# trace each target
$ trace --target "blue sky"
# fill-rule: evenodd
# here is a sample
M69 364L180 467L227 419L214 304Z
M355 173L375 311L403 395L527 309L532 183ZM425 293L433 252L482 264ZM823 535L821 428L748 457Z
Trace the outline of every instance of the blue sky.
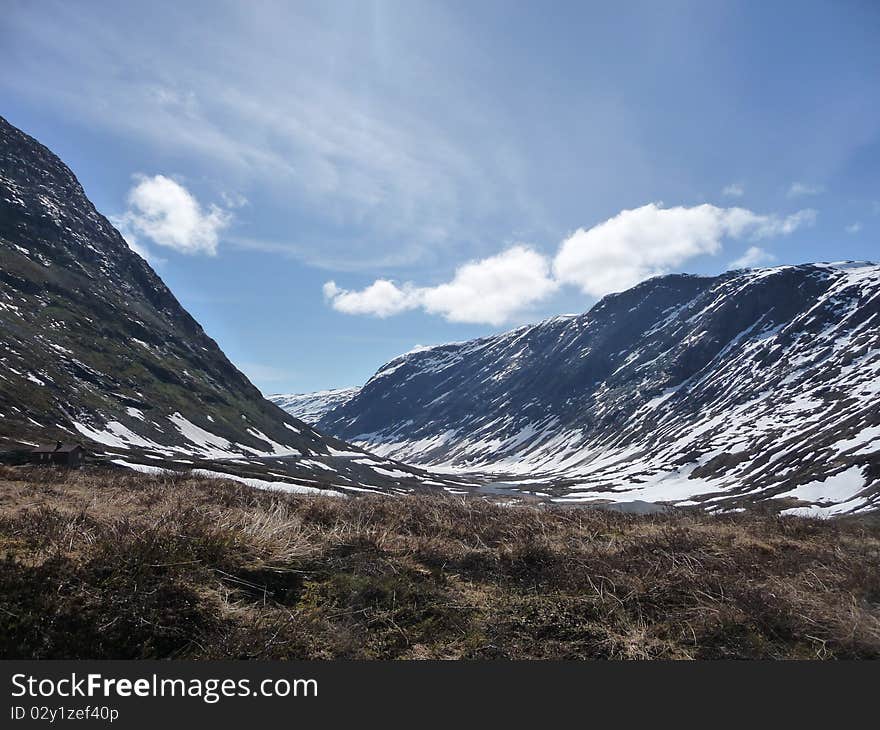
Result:
M361 384L385 361L416 346L484 335L560 313L584 311L602 295L663 271L717 273L735 265L880 258L880 7L874 2L637 2L605 3L415 2L30 2L6 0L0 24L0 113L53 149L72 167L97 207L112 219L237 365L267 394Z

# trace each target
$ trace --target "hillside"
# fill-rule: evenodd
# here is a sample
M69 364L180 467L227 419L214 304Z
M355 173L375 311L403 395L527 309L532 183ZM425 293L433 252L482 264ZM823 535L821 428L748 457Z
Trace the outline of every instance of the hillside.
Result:
M492 474L502 488L564 501L658 501L731 510L760 500L794 513L830 516L874 509L880 496L880 265L842 262L735 271L716 277L673 275L652 279L622 293L605 297L584 315L559 317L496 336L424 349L401 356L381 368L354 397L325 414L316 425L321 429L378 453L434 469Z
M711 517L700 511L641 516L572 507L508 506L479 499L426 496L351 499L303 498L218 480L86 471L70 473L0 468L0 536L5 556L0 575L0 656L5 658L518 659L880 658L880 531L875 521L824 521L753 513Z
M83 441L94 453L143 470L162 468L215 470L259 484L297 490L333 488L417 489L426 478L421 471L373 457L335 438L326 437L264 399L258 390L236 369L141 257L132 252L120 234L91 204L72 172L44 146L0 118L0 450L56 441Z
M318 391L302 394L276 394L267 396L267 399L274 403L288 413L305 422L311 424L317 423L325 414L348 401L356 395L360 389L356 387Z

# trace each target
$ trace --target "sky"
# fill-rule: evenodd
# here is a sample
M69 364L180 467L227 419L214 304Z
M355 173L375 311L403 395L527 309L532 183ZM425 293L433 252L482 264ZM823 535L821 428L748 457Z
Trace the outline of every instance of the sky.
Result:
M875 2L535 2L381 1L283 2L68 2L5 0L0 25L0 114L45 144L70 166L99 210L108 216L236 364L265 394L361 385L386 361L412 348L492 334L554 315L587 311L599 298L665 272L716 274L731 268L880 257L880 6Z

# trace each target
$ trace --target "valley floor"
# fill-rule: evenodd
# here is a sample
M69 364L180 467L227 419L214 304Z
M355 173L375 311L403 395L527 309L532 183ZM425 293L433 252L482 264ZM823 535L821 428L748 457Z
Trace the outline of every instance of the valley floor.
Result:
M719 517L687 512L641 515L569 507L493 502L473 497L432 496L343 498L305 497L254 489L232 482L171 475L151 476L121 471L60 472L23 468L0 469L0 658L509 658L513 659L672 658L880 658L880 524L876 521L823 521L748 512Z

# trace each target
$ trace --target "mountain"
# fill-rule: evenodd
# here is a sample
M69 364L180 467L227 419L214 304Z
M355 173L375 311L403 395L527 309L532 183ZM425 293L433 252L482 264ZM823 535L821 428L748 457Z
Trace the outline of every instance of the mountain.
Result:
M319 391L303 394L279 394L266 396L267 398L288 413L305 422L311 424L315 423L331 410L347 402L357 394L360 389L355 387Z
M402 489L437 484L421 471L374 457L338 439L324 436L266 400L184 309L152 269L94 207L71 171L48 149L0 117L0 444L8 449L41 443L79 440L114 462L143 470L193 468L222 473L260 485L301 491L315 489Z
M317 428L381 454L435 469L493 474L498 490L523 490L560 501L657 501L729 510L757 501L795 513L829 515L869 510L880 503L880 265L842 262L735 271L715 277L662 276L601 300L585 315L558 317L496 336L419 350L399 357L381 368L353 397L322 416Z

